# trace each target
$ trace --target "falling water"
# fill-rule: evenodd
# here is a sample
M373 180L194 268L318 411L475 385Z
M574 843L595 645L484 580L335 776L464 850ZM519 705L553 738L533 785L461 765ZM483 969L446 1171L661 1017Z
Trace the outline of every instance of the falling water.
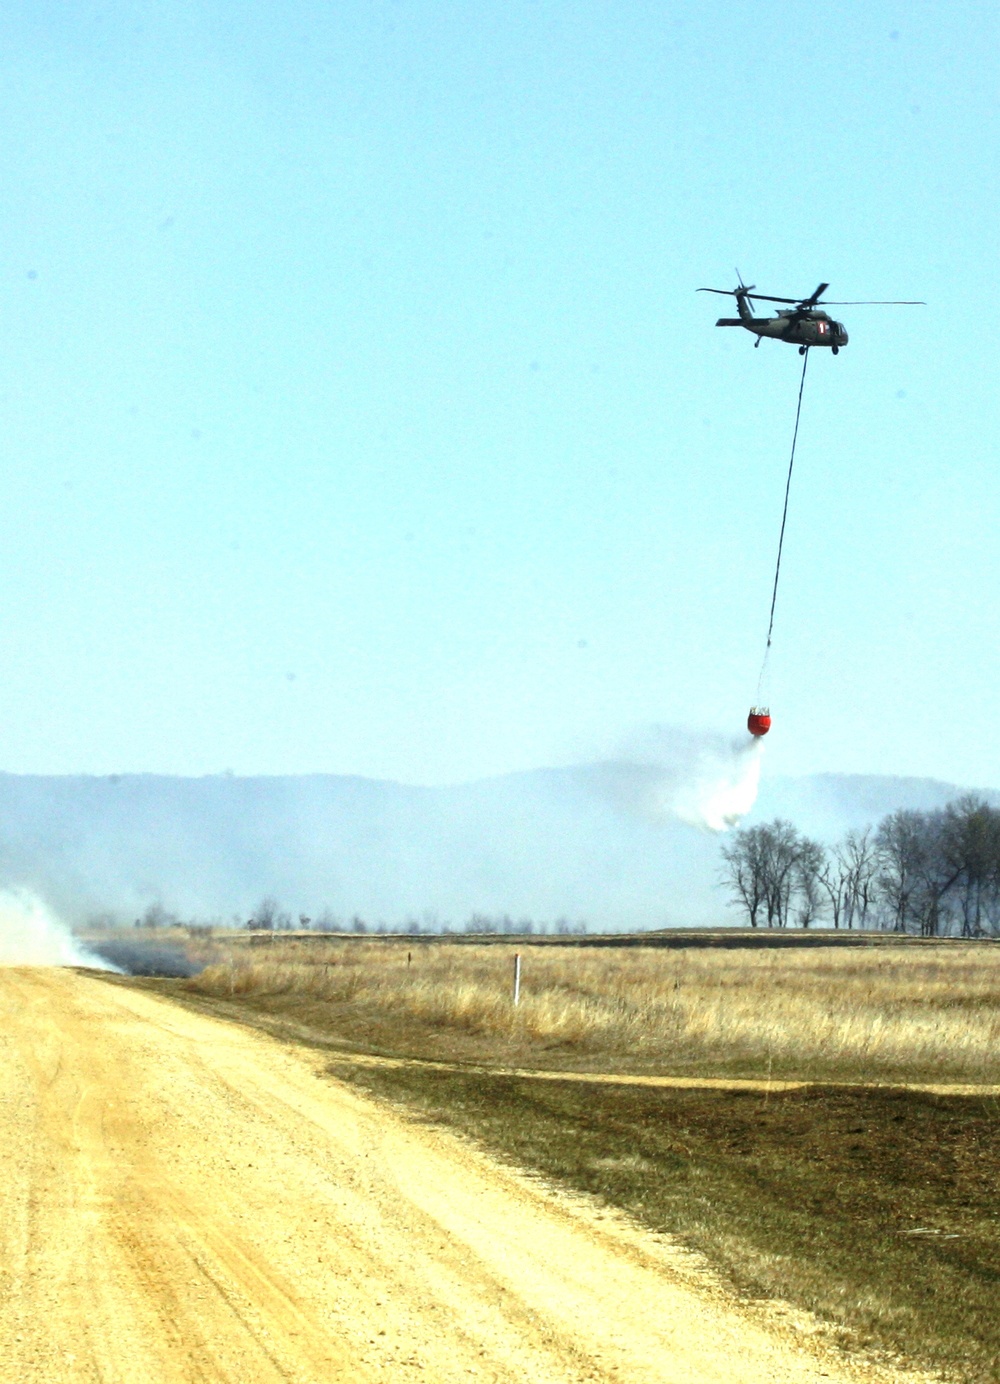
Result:
M753 807L759 787L764 742L745 734L735 738L706 732L695 732L674 727L654 726L628 739L612 762L605 765L599 781L603 792L614 799L616 805L659 823L675 818L712 832L722 832L735 826Z

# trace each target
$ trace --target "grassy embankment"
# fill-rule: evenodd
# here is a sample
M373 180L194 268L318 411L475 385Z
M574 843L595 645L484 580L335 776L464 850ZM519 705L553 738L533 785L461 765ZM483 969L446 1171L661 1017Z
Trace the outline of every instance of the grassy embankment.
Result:
M192 982L166 982L195 1003L332 1047L331 1072L422 1117L449 1124L505 1157L576 1190L590 1193L700 1251L748 1296L784 1298L817 1313L852 1342L942 1367L950 1379L1000 1379L1000 1099L989 1093L959 1096L903 1091L902 1083L1000 1083L1000 947L954 944L878 948L731 951L525 947L523 1000L515 1011L510 1001L511 946L332 940L232 947ZM675 1089L567 1079L585 1072L762 1078L759 1090ZM438 1062L358 1063L349 1050ZM813 1084L789 1092L767 1087L768 1078L802 1078ZM541 1080L496 1068L562 1071L568 1078Z
M192 984L202 993L245 1000L337 1032L370 1049L394 1055L561 1069L870 1081L1000 1082L1000 945L947 943L866 948L725 949L589 948L569 944L523 947L521 1003L510 1003L513 946L340 939L276 940L266 946L208 943L217 958Z

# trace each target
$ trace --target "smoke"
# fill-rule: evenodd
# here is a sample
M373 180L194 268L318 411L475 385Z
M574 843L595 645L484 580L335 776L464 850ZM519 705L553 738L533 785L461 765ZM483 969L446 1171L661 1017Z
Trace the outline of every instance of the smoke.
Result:
M601 788L621 806L659 824L675 818L716 834L736 826L752 808L758 793L763 748L761 740L748 735L735 738L705 732L699 733L666 726L653 726L625 742L614 762L601 766Z
M114 969L108 962L89 953L79 944L70 931L37 897L26 892L0 890L0 965L84 965L101 969Z

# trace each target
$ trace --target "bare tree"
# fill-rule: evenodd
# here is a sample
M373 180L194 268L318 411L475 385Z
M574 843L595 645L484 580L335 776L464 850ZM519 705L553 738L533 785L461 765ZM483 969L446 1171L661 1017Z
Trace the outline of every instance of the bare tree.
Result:
M819 918L822 909L823 889L822 878L827 862L826 851L821 844L806 838L800 838L797 844L797 856L794 868L794 881L793 890L796 901L796 920L804 930Z
M759 826L737 830L731 841L722 845L723 867L721 881L729 890L732 901L744 909L751 927L756 929L766 898L766 872L765 867L767 827Z
M874 846L872 828L867 827L860 831L849 830L842 841L831 847L820 872L819 881L829 903L834 928L839 929L842 923L845 928L865 927L876 896L875 880L878 863Z
M1000 808L975 795L966 795L935 811L898 810L885 817L875 829L852 830L828 850L781 819L735 832L722 846L721 881L751 926L785 927L794 922L809 928L828 910L835 928L879 926L933 936L956 932L963 936L1000 935Z
M797 871L801 838L792 824L781 819L775 819L767 829L765 856L766 904L768 926L782 928L787 927L791 912L792 897L798 881Z
M267 895L262 899L255 909L249 921L249 926L263 930L274 931L280 924L280 909L277 899L272 895Z
M961 846L961 823L948 811L937 811L925 814L923 850L918 863L918 870L921 886L918 896L919 909L918 918L921 934L925 936L936 936L948 931L948 896L958 882L963 870L963 854Z
M879 859L878 888L881 902L896 931L917 930L922 936L935 936L950 930L950 895L964 874L969 881L969 900L975 896L982 867L977 849L978 831L969 818L974 816L969 803L960 801L943 811L921 812L900 810L888 816L879 826L875 840Z
M818 882L827 899L834 928L839 930L842 917L846 917L849 882L847 866L841 854L841 847L836 846L827 854L818 876Z
M905 932L914 912L919 893L921 860L925 847L925 829L924 814L911 810L900 809L883 819L876 832L875 841L878 863L877 885L880 902L892 931Z
M170 912L159 902L153 902L147 906L141 918L137 921L137 925L151 929L173 927L179 925L179 918L174 914Z
M851 830L847 832L841 848L842 858L847 867L848 889L845 901L845 923L848 929L855 927L865 928L876 898L877 855L871 826L866 826L862 831Z
M757 927L763 914L769 927L786 927L794 915L803 926L809 926L819 914L821 905L820 878L825 853L822 846L800 835L790 822L776 819L770 823L740 830L722 848L723 867L721 881L729 890L730 898L745 911L751 927Z
M942 829L942 848L946 869L954 871L955 904L962 937L983 936L985 922L994 910L991 906L1000 890L1000 812L975 795L968 795L945 807Z

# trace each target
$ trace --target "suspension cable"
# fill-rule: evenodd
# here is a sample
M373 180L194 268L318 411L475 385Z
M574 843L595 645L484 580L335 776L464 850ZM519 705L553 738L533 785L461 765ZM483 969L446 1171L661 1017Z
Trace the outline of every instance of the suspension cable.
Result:
M784 536L787 517L791 482L794 463L806 372L810 349L806 347L804 354L790 457L787 476L774 579L765 651L758 688L758 694L767 665L769 653L771 646Z

